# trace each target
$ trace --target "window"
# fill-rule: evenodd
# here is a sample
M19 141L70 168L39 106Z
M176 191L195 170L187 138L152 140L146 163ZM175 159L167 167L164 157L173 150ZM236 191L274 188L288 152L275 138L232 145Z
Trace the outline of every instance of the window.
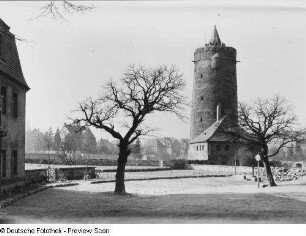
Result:
M201 116L200 121L201 123L203 121Z
M13 92L12 105L12 109L13 117L17 118L18 112L18 97L17 93Z
M201 95L201 101L205 100L204 99L203 95L202 97Z
M229 145L225 145L225 151L229 151Z
M17 150L13 150L12 153L11 166L11 170L13 175L17 175Z
M0 57L4 56L3 55L3 50L4 52L3 47L3 36L4 35L0 34Z
M196 146L196 150L198 151L198 146Z
M220 145L216 145L216 150L219 151L221 150L221 146Z
M6 150L2 150L1 155L1 163L0 161L1 165L1 177L6 177Z
M202 150L204 150L204 145L202 145Z
M203 74L200 74L200 77L203 78Z
M7 88L2 86L1 87L1 101L2 111L3 115L6 115L7 105Z

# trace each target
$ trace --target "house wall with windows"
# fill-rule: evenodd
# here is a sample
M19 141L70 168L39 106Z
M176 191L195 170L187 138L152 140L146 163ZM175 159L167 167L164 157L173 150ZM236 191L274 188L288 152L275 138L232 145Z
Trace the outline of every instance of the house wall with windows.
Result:
M0 113L0 148L1 152L0 165L0 189L12 188L17 185L24 183L25 175L25 121L26 99L26 93L29 89L23 75L19 58L15 39L14 35L10 32L10 28L0 19L0 90L1 94Z
M256 164L255 159L256 152L259 151L258 147L250 147L246 145L239 143L217 142L210 142L208 143L209 155L208 162L209 164L218 165L227 165L234 166L236 161L236 166L252 166Z
M234 144L230 144L226 142L210 142L209 145L209 164L228 165L235 165L234 158L235 160L236 149L236 145ZM237 163L239 165L241 164L239 160Z
M194 143L190 144L188 156L188 160L193 161L205 161L205 163L212 165L227 165L234 166L236 161L237 166L254 166L254 158L257 150L256 146L252 152L249 147L241 144L241 143L217 142L202 142L200 143Z
M188 158L190 160L207 161L208 159L208 147L207 143L193 143L195 144L190 144Z

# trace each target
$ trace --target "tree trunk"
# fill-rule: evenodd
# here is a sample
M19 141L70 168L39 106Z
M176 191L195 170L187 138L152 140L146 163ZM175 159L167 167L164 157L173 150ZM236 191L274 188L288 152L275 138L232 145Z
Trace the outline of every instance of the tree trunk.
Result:
M117 167L116 174L116 180L115 193L120 194L124 194L126 193L125 188L124 178L125 176L125 168L127 160L128 155L128 151L127 147L124 147L120 146L120 152L119 154Z
M268 159L267 155L266 157L265 155L262 160L263 160L264 165L266 172L268 182L270 187L277 186L274 180L274 179L270 166Z

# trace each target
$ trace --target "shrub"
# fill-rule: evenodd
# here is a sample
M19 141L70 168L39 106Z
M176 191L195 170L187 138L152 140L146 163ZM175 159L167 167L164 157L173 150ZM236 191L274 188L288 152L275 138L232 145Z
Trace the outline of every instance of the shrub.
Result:
M188 164L209 164L207 160L188 160Z
M164 162L164 164L172 169L181 170L186 169L190 169L190 165L188 164L188 160L184 159L176 159L172 160L168 160Z

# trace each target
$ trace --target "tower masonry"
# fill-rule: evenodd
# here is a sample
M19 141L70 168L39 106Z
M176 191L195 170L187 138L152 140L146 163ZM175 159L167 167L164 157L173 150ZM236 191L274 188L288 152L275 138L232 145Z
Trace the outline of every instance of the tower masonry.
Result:
M237 123L237 88L236 59L236 48L226 46L221 41L215 26L210 42L203 47L196 49L194 53L194 73L192 99L191 119L190 138L191 140L197 137L207 129L214 123L226 115L227 119L234 123Z

